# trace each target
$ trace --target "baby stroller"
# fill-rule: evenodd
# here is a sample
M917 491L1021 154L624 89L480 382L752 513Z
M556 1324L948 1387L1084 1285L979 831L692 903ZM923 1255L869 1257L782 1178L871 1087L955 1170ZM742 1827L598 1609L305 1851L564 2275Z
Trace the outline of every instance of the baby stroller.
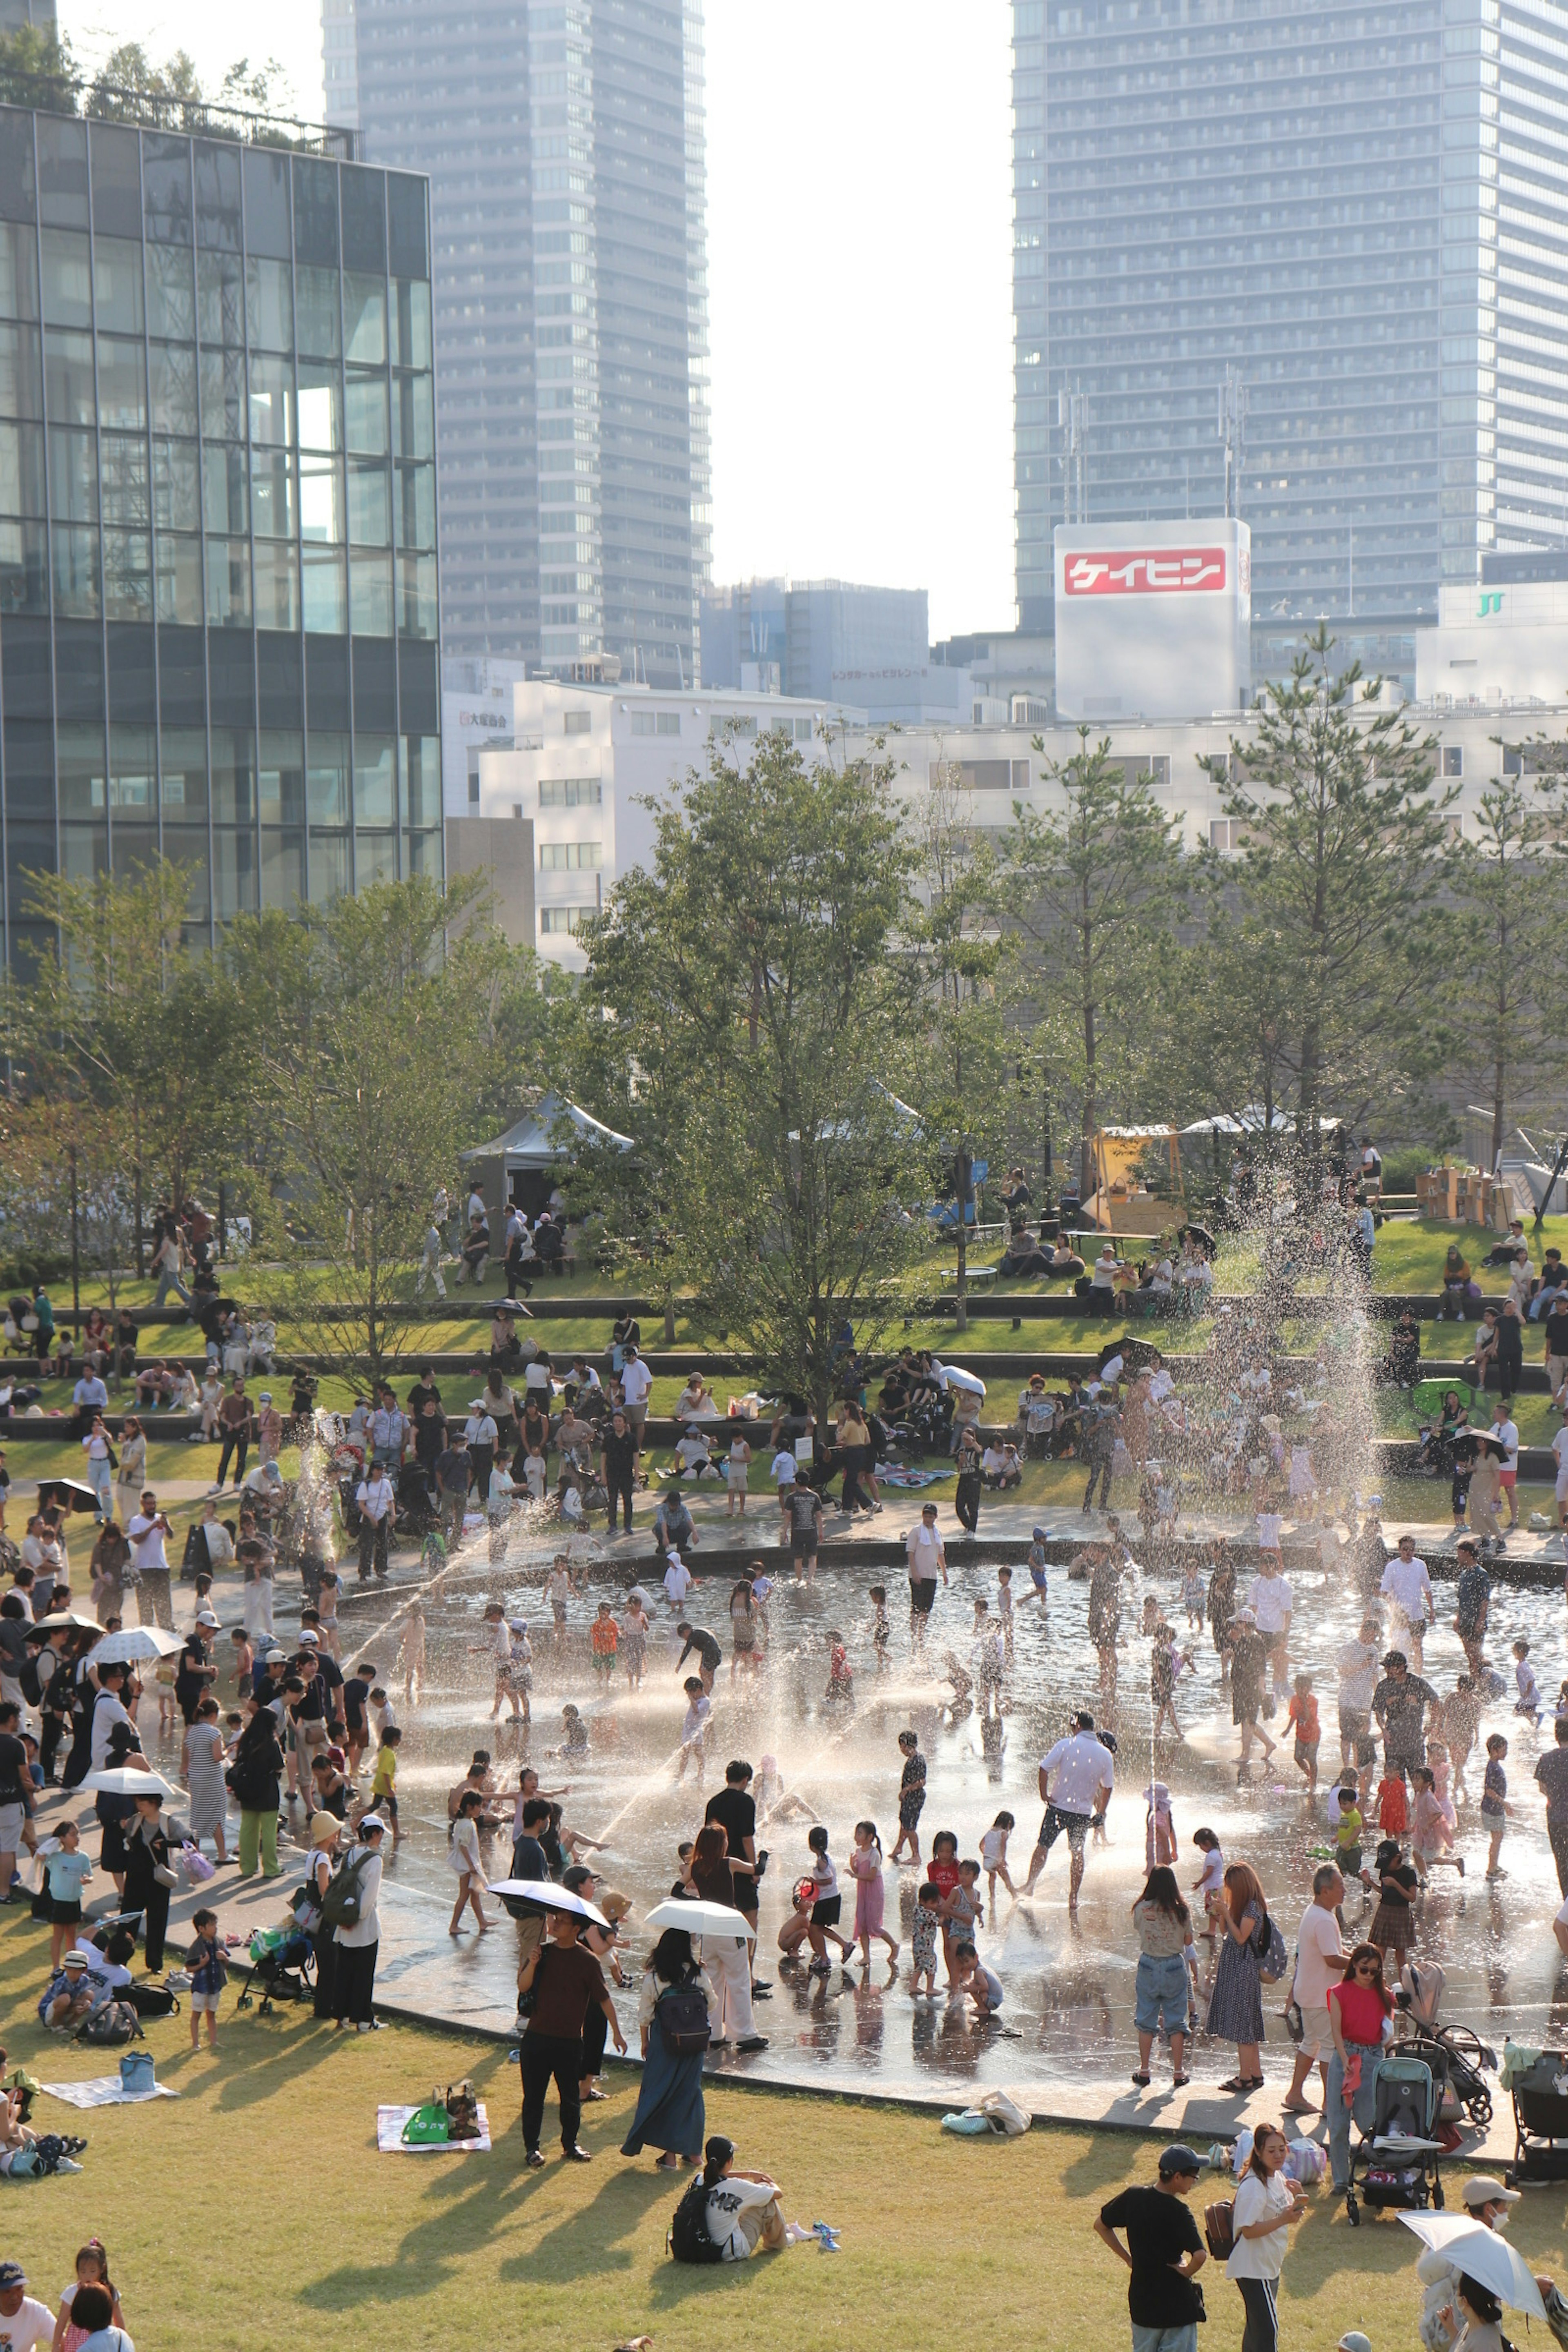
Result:
M300 2001L314 1998L315 1961L310 1937L290 1922L281 1927L256 1930L248 1941L250 1966L237 1994L237 2009L250 2008L253 1988L259 1979L261 1990L258 2017L269 2015L274 2000Z
M1358 2172L1362 2180L1362 2200L1372 2210L1423 2210L1429 2203L1441 2211L1445 2200L1440 2174L1441 2145L1432 2135L1436 2122L1440 2093L1431 2067L1425 2059L1400 2054L1383 2057L1378 2063L1373 2129L1352 2152L1345 2212L1352 2226L1360 2225L1360 2206L1356 2193Z
M398 1528L405 1535L422 1538L438 1525L437 1517L432 1503L428 1482L423 1466L416 1461L403 1464L397 1474L395 1490Z
M1568 2179L1568 2053L1544 2050L1512 2085L1516 2143L1515 2157L1505 2176L1509 2187Z
M1398 2016L1398 2055L1421 2059L1430 2065L1438 2089L1438 2123L1444 2126L1456 2125L1462 2111L1474 2125L1483 2128L1490 2120L1493 2107L1485 2074L1497 2071L1497 2053L1468 2026L1445 2024L1438 2016L1446 1973L1436 1962L1406 1960L1395 1996Z

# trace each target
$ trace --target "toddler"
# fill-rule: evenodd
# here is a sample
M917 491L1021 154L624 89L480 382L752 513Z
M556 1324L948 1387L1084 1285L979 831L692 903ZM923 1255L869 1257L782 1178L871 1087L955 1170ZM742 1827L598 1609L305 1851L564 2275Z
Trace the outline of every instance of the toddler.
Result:
M1196 1563L1188 1562L1182 1588L1181 1600L1187 1615L1189 1629L1201 1629L1204 1621L1205 1594L1202 1574Z
M814 1955L809 1972L823 1975L830 1972L826 1948L829 1940L837 1944L842 1957L847 1960L854 1946L838 1932L841 1906L837 1871L828 1853L828 1831L819 1824L809 1830L807 1843L814 1860L810 1874L814 1892L808 1933Z
M880 1940L888 1947L890 1967L896 1963L900 1946L884 1927L883 1854L876 1825L868 1820L856 1823L849 1867L856 1883L856 1907L853 1936L860 1946L863 1967L869 1970L871 1940Z
M411 1603L402 1643L402 1659L405 1670L405 1699L411 1706L416 1705L426 1679L426 1625L423 1601L416 1597ZM334 1658L337 1654L335 1622L332 1636Z
M208 2048L216 2051L217 2044L216 2028L218 2002L227 1976L226 1948L218 1936L217 1915L207 1907L192 1915L197 1937L186 1951L185 1963L192 1979L189 1995L191 2045L194 2052L199 2045L201 2016L206 2017Z
M563 1757L585 1756L589 1747L588 1727L582 1719L580 1711L574 1704L567 1703L562 1709L563 1738L560 1748L554 1752Z
M1201 1933L1213 1945L1218 1932L1221 1907L1225 1900L1224 1885L1225 1863L1218 1838L1211 1828L1201 1827L1194 1832L1193 1843L1205 1857L1199 1879L1193 1883L1193 1892L1201 1895L1206 1925Z
M942 1892L935 1885L928 1881L919 1888L913 1914L911 1992L919 1995L922 1975L926 1979L925 1990L930 1997L935 1998L935 1981L937 1942L941 1923Z
M1516 1661L1515 1679L1519 1696L1514 1709L1517 1715L1529 1718L1537 1728L1543 1710L1543 1703L1533 1668L1529 1660L1530 1642L1521 1638L1512 1644L1512 1654Z
M875 1671L879 1674L886 1670L888 1650L890 1643L890 1626L887 1608L886 1588L879 1583L868 1590L873 1610L873 1652Z
M1034 1592L1044 1608L1047 1599L1048 1571L1047 1548L1047 1536L1045 1528L1037 1526L1032 1529L1032 1541L1026 1560Z
M370 1810L391 1822L395 1847L401 1843L402 1832L398 1824L398 1811L395 1792L396 1752L402 1736L400 1728L394 1723L386 1723L382 1730L374 1769ZM373 1706L378 1694L373 1692Z
M919 1822L926 1796L927 1764L919 1748L917 1734L910 1728L900 1733L898 1743L903 1760L900 1784L899 1812L900 1833L890 1858L897 1864L906 1840L910 1846L910 1863L920 1865Z
M1309 1793L1315 1793L1317 1783L1317 1765L1321 1731L1318 1699L1313 1696L1311 1675L1302 1671L1295 1675L1293 1694L1288 1709L1287 1728L1294 1730L1294 1758L1306 1780Z
M606 1682L613 1676L616 1670L619 1640L619 1630L613 1614L612 1603L606 1600L599 1602L590 1634L591 1649L595 1669Z
M1507 1801L1507 1782L1503 1764L1510 1743L1500 1735L1492 1735L1486 1742L1487 1759L1479 1812L1490 1837L1486 1878L1495 1881L1507 1876L1498 1862L1508 1817L1513 1810Z
M1415 1802L1413 1812L1413 1859L1419 1877L1425 1882L1429 1868L1444 1864L1456 1868L1460 1876L1464 1875L1464 1859L1452 1851L1456 1819L1453 1804L1436 1797L1434 1774L1428 1767L1414 1769Z
M982 1905L977 1887L983 1867L978 1860L966 1859L958 1864L958 1884L944 1896L942 1907L944 1949L950 1986L954 1980L953 1946L960 1942L973 1942L982 1916Z
M1171 1866L1175 1863L1177 1848L1170 1790L1164 1783L1154 1781L1146 1790L1146 1871L1160 1865Z
M1337 1866L1347 1882L1360 1874L1363 1862L1361 1843L1363 1821L1359 1801L1359 1784L1353 1774L1348 1774L1331 1793L1329 1801L1329 1817L1335 1834L1335 1859Z
M826 1694L828 1699L848 1699L853 1697L853 1673L841 1635L836 1628L828 1633L829 1655L829 1673Z
M997 1611L1002 1630L1005 1661L1011 1664L1014 1655L1014 1601L1011 1581L1011 1567L1004 1565L998 1569Z
M996 1884L999 1877L1010 1895L1016 1897L1016 1892L1008 1872L1006 1856L1008 1837L1016 1825L1011 1811L1003 1811L997 1814L991 1828L981 1837L981 1860L987 1875L988 1893L994 1918Z
M1379 1784L1377 1798L1377 1821L1384 1838L1402 1839L1409 1826L1408 1795L1404 1765L1395 1762L1386 1768L1384 1776Z
M712 1705L699 1676L688 1675L682 1684L688 1701L683 1725L677 1780L684 1780L688 1762L695 1762L699 1782L701 1778L704 1760L704 1741L706 1727L712 1711Z
M342 1655L338 1608L341 1586L339 1577L334 1570L325 1569L321 1575L318 1609L320 1627L323 1645L340 1664Z

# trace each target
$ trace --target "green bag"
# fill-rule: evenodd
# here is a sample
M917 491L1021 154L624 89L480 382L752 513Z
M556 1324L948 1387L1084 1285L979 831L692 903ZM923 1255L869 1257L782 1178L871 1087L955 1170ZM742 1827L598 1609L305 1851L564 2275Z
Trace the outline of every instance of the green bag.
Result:
M440 2146L447 2144L449 2137L448 2116L445 2103L433 2101L420 2105L405 2122L401 2134L402 2143L412 2146Z

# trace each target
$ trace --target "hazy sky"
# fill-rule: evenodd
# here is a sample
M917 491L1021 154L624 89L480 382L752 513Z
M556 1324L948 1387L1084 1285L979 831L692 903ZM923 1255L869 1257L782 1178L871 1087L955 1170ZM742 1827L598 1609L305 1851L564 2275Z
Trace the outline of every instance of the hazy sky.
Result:
M706 0L708 218L714 467L714 571L717 581L777 572L928 588L932 635L1012 622L1009 15L1004 0L798 0L767 10L748 0ZM61 0L61 26L89 61L116 39L141 38L154 56L184 45L214 84L238 54L277 58L289 75L300 112L321 112L320 18L314 0L269 0L265 11L230 13L191 0Z

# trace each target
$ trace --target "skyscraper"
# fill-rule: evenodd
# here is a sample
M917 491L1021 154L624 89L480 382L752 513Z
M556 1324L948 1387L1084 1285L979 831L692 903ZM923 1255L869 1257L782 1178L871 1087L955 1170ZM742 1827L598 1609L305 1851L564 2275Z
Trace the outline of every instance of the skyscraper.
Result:
M1251 526L1255 664L1270 670L1317 614L1386 667L1413 667L1412 628L1435 617L1439 583L1479 581L1483 559L1568 546L1568 0L1414 0L1352 11L1324 0L1014 0L1016 589L1021 627L1051 626L1050 530L1082 480L1083 520L1170 519L1224 511L1227 457L1219 413L1228 373L1233 509Z
M427 190L416 175L360 168L299 127L300 152L247 141L241 116L232 136L197 137L0 106L0 737L6 955L29 946L28 870L121 874L161 852L194 868L189 919L197 937L236 911L328 898L371 880L443 870Z
M346 106L351 79L366 156L430 174L435 273L445 643L453 654L521 656L556 669L612 654L625 677L678 686L696 681L697 596L709 573L710 526L700 0L463 0L438 11L423 0L322 0L331 105ZM355 46L352 78L341 55L350 21Z

